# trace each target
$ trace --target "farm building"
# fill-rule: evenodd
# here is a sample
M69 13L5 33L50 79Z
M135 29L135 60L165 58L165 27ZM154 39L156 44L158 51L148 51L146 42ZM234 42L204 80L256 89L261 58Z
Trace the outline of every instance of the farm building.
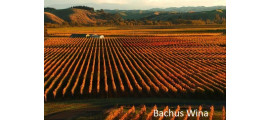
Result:
M70 38L71 37L73 38L82 37L87 37L88 34L71 34Z
M103 39L104 37L104 35L91 34L90 35L89 33L88 38L98 38Z
M84 38L96 38L103 39L104 37L104 35L90 34L71 34L71 36L69 37L74 38L79 38L77 37Z

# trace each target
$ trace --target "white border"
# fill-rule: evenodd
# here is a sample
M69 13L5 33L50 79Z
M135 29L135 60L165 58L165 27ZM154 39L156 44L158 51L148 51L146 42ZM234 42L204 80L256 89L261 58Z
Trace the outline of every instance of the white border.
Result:
M44 67L43 60L44 43L43 34L44 30L43 26L44 16L44 5L43 0L6 0L1 2L0 12L1 17L0 22L1 35L0 42L0 105L1 112L0 117L1 120L40 120L44 119L44 105L43 92L44 94L43 85L43 78L44 74L43 71Z
M266 1L260 0L253 1L241 0L227 0L227 9L226 7L227 15L227 47L227 70L227 85L227 93L226 110L228 120L262 120L269 119L270 99L270 69L270 54L269 19L269 15L267 15L269 11L269 5Z
M0 97L0 107L1 111L0 120L13 119L39 120L44 119L43 80L43 49L44 45L43 38L43 28L44 14L43 16L44 1L34 0L15 1L11 0L9 1L2 1L0 9L1 15L0 28L1 32L0 43ZM270 27L269 22L269 5L266 1L260 0L253 1L239 0L227 0L227 87L227 104L226 108L228 120L260 120L269 118L270 100L269 94L270 78L270 44L269 31Z

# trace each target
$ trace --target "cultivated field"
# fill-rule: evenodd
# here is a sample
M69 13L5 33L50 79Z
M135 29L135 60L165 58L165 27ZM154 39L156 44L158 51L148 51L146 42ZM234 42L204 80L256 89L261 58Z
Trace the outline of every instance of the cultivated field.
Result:
M214 120L225 120L226 94L226 30L225 26L219 25L182 25L180 26L133 26L111 27L80 27L58 28L48 28L48 34L51 35L44 40L44 96L45 100L44 107L44 116L45 120L64 119L75 119L86 120L90 119L99 120L114 120L123 119L144 120L148 118L154 120L162 119L165 120L187 120L186 116L173 118L171 117L153 117L151 112L156 104L157 110L166 111L167 109L184 111L185 116L186 109L192 108L192 110L199 109L205 110L209 112L209 117L190 117L189 120L208 120L212 118ZM69 36L74 33L84 33L104 35L106 39L86 38L70 38Z
M147 28L140 29L136 28L123 29L119 28L96 28L95 33L105 35L105 39L85 38L72 38L66 37L73 33L82 33L88 30L90 34L93 29L82 28L81 32L78 27L75 30L69 29L65 32L65 28L54 29L49 29L49 33L52 37L45 40L44 47L44 96L46 101L58 99L105 98L118 97L166 97L210 99L224 99L226 94L226 36L223 35L222 28L213 26L215 27L204 28L174 28L169 29Z

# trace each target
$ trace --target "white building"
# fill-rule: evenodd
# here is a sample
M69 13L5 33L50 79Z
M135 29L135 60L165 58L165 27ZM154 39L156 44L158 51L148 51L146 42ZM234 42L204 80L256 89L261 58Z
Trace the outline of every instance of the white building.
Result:
M80 38L78 37L82 38L84 37L87 38L95 38L104 39L104 35L90 34L71 34L71 36L69 37L76 38Z
M88 34L87 38L95 38L104 39L104 35L91 34Z

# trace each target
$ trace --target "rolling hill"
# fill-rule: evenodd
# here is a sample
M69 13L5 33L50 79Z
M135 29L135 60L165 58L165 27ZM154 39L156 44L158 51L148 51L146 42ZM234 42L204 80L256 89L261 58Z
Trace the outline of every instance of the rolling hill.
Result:
M132 24L143 25L150 21L168 21L174 24L174 23L179 24L184 23L184 24L188 23L192 20L201 20L206 22L207 20L214 21L217 17L221 19L226 19L226 9L215 9L218 8L224 8L222 7L198 7L200 8L195 7L175 8L158 9L142 10L93 10L95 9L90 7L84 6L77 6L64 9L44 8L44 20L45 24L69 25L74 26L97 25L124 25ZM209 11L201 11L203 10L211 10ZM184 22L181 20L186 20Z
M111 20L119 20L122 18L118 15L114 14L106 13L102 11L95 11L77 7L79 8L74 8L60 9L58 10L50 8L45 8L44 11L45 18L44 22L47 23L59 24L68 23L72 25L88 25L107 22Z
M50 23L59 24L63 24L65 21L57 16L53 14L48 12L44 12L44 19L45 23Z

